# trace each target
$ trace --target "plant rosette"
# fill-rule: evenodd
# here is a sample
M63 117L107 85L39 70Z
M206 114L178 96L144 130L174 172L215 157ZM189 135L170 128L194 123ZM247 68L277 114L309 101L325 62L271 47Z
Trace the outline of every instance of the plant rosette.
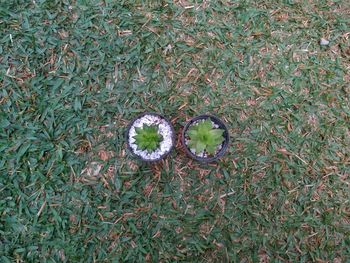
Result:
M166 157L170 153L174 146L175 142L175 133L173 127L169 121L165 118L159 114L155 113L143 113L135 118L134 120L129 123L126 134L126 139L128 148L133 155L143 161L147 162L151 162L158 161Z
M229 144L229 133L227 128L225 124L218 118L214 116L210 115L201 115L191 119L185 126L182 133L182 143L184 147L187 154L194 159L201 162L210 162L218 160L219 158L223 156L227 149Z

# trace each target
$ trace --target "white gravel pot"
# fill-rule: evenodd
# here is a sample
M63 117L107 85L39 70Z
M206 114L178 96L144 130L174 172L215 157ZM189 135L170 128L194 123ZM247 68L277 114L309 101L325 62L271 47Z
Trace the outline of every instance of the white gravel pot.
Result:
M138 116L132 121L128 125L126 133L126 139L128 148L133 155L139 159L146 162L151 162L158 161L166 157L170 153L173 148L175 144L175 133L172 125L166 118L159 114L155 113L150 113L146 112ZM162 135L163 139L159 146L156 150L152 152L148 152L147 150L139 150L133 137L137 134L135 128L142 128L144 124L149 125L157 125L159 134Z

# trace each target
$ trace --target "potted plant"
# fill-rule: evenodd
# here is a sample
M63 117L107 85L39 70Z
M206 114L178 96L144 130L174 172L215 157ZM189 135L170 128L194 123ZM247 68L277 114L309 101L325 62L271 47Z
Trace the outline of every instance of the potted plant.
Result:
M201 115L191 119L185 126L182 133L182 143L187 154L194 159L203 162L210 162L218 160L219 158L223 156L227 149L229 144L229 133L227 128L225 124L218 118L214 116L210 115Z
M139 159L146 162L151 162L158 161L162 159L170 153L173 148L175 144L175 133L172 125L166 118L159 114L155 113L150 113L146 112L138 116L132 121L128 124L126 135L127 146L131 153Z

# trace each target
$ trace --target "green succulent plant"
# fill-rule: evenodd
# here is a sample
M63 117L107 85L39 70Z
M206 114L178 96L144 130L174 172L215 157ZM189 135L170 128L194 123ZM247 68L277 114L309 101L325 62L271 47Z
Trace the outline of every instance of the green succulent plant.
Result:
M151 125L143 124L143 128L137 128L139 127L135 127L136 135L132 137L135 139L137 147L140 150L147 150L148 152L152 152L156 150L159 146L162 141L163 141L163 137L158 132L158 126L156 125Z
M188 145L191 149L194 149L196 154L203 152L205 149L207 153L211 154L215 154L218 145L220 145L224 140L223 134L225 130L221 129L213 128L211 120L209 118L203 121L202 121L195 125L192 125L187 132L187 133L190 138Z

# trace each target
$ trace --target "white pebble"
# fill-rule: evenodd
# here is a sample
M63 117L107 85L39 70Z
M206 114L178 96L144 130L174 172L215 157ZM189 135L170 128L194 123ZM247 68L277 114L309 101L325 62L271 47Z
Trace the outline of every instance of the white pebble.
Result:
M320 43L321 46L325 46L329 45L330 42L326 39L325 38L321 38Z

